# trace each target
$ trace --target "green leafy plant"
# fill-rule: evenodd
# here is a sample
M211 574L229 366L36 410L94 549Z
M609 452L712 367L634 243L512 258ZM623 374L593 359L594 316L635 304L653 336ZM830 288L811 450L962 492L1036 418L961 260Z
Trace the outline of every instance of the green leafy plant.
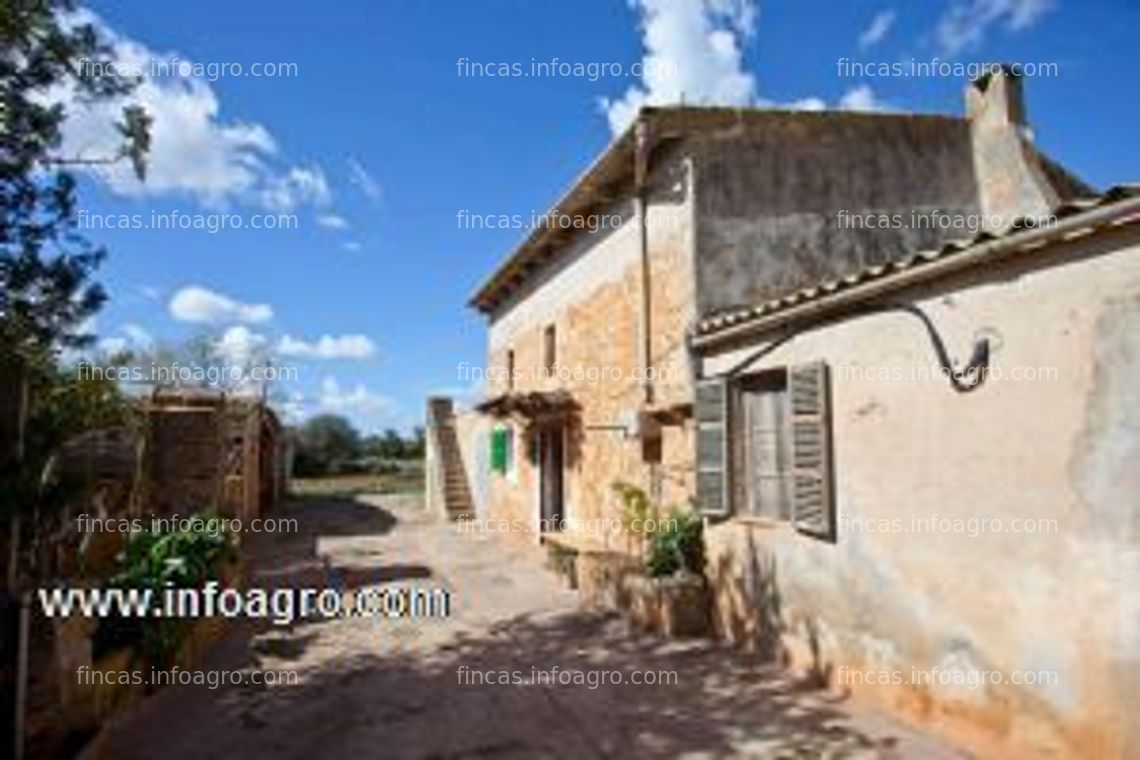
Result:
M624 529L633 533L639 533L644 529L638 526L644 526L651 513L651 506L649 498L643 489L622 481L612 483L612 488L623 505L621 520Z
M235 555L232 539L228 533L218 530L207 530L205 526L219 525L212 514L194 515L187 523L193 525L204 525L203 530L170 532L146 531L132 534L119 558L119 571L108 580L110 588L150 590L156 599L168 588L195 588L220 575L221 567ZM186 625L178 618L119 618L102 619L96 638L96 650L107 651L124 645L137 646L153 666L162 667L168 665L185 635Z
M702 573L706 562L703 539L703 524L701 518L693 511L683 511L675 508L670 511L668 520L663 521L663 526L650 537L646 563L650 576L657 578L671 576L682 571L698 575Z
M695 510L682 510L675 507L670 510L666 519L655 518L656 512L647 493L639 487L619 480L611 486L623 505L621 520L624 529L642 540L648 546L645 558L646 567L651 577L668 577L682 570L696 574L702 573L705 565L702 522Z
M645 542L657 528L659 522L654 519L654 510L648 494L640 487L622 481L618 481L612 484L612 488L622 503L622 509L620 520L626 534L636 537L639 551L643 547Z

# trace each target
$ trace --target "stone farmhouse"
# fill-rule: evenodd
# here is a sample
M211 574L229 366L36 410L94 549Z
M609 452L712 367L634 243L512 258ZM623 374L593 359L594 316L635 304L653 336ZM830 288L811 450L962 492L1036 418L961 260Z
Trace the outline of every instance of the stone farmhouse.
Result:
M452 516L492 522L522 541L545 540L593 555L622 554L629 542L610 527L621 513L614 482L642 486L656 505L691 504L705 514L714 625L721 636L811 671L836 687L987 752L1118 757L1140 754L1140 731L1125 719L1140 696L1140 466L1140 193L1124 186L1099 194L1032 144L1020 80L1003 70L966 86L966 116L677 107L649 108L590 167L471 300L489 323L485 398L471 410L456 410L447 398L429 402L429 505ZM989 673L982 684L944 675Z

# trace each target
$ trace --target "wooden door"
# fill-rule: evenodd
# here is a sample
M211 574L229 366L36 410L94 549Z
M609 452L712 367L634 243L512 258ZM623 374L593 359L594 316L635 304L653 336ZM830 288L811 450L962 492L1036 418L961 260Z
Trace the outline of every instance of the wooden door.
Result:
M540 515L544 530L558 530L564 516L563 504L564 488L563 478L564 468L563 431L562 426L552 426L543 429L539 434L540 450Z

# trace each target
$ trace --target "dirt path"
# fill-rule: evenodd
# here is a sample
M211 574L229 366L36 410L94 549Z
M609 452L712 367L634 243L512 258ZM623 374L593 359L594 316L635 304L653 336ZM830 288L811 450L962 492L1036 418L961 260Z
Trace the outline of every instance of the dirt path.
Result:
M739 654L707 643L677 643L630 636L620 619L577 612L575 597L542 568L539 551L505 545L498 537L463 535L424 516L418 498L381 496L357 499L293 502L281 514L299 518L301 533L254 543L252 585L325 585L330 569L354 589L389 582L448 588L452 615L442 620L349 619L233 631L202 668L294 670L300 682L290 686L168 687L117 720L89 755L119 758L336 758L881 757L948 758L962 755L875 715L861 714L822 695L799 690L775 669L749 662ZM462 684L459 667L482 673L512 671L529 681L536 669L579 684L479 685L473 674ZM675 671L674 684L633 685L634 672ZM627 683L597 685L604 672L619 671Z

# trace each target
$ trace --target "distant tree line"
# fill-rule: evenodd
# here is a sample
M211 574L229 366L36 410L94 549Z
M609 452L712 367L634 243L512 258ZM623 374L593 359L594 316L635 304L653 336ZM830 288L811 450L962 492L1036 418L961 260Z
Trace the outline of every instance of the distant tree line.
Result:
M314 477L345 474L383 474L395 472L412 463L423 459L425 448L423 427L415 427L410 437L405 437L392 428L380 434L362 435L343 415L323 414L312 418L293 431L294 449L294 474L300 477Z

